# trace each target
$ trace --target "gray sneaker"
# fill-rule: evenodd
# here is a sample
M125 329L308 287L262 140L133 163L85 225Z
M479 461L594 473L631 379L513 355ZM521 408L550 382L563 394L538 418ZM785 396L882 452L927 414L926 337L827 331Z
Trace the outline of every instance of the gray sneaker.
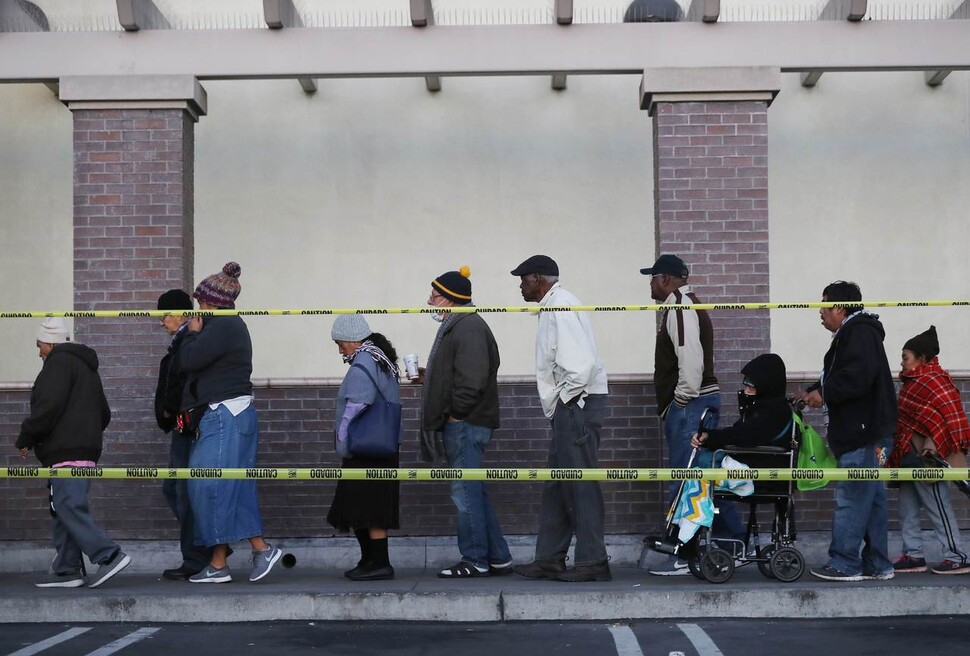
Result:
M130 556L119 550L112 559L104 563L100 564L99 568L93 579L87 586L94 589L121 571L129 565L131 561Z
M85 584L85 578L81 572L66 574L57 574L49 573L41 581L34 583L37 588L71 588L80 587Z
M227 583L232 581L231 574L228 565L221 568L215 568L210 564L188 579L192 583Z
M260 580L269 574L275 564L279 561L282 556L282 550L271 545L267 545L267 549L262 551L252 551L252 563L253 567L249 577L250 582L254 582Z
M648 574L659 576L678 576L689 575L690 573L687 561L681 558L673 557L668 559L664 562L648 570Z

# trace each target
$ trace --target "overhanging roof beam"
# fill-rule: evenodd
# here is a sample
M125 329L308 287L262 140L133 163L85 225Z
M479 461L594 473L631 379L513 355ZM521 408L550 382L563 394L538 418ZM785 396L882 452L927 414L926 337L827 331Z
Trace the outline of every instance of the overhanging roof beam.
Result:
M838 21L845 20L853 22L857 22L863 20L867 11L867 0L829 0L820 13L818 20L834 20Z
M166 30L171 29L171 25L152 0L116 0L117 11L120 24L125 30L130 32L144 30Z
M867 11L867 0L829 0L820 13L818 21L843 21L858 22L863 19ZM817 85L824 71L823 69L815 69L801 73L801 83L803 87L810 88Z
M687 21L710 23L715 23L718 21L720 12L720 0L692 0L686 16Z
M432 0L409 0L409 7L412 26L420 28L432 26L435 24ZM429 92L435 93L441 91L442 87L440 76L434 75L426 75L425 78L426 87Z
M7 32L50 32L49 21L42 9L32 2L26 2L18 0L10 0L6 2L0 1L0 33ZM59 92L59 82L55 81L45 81L44 83L56 97Z
M137 36L95 31L35 33L6 33L0 36L0 83L49 82L64 76L190 75L201 80L328 78L379 78L439 76L549 76L556 72L572 75L641 75L646 61L653 67L697 68L771 66L791 74L807 71L923 71L944 68L970 71L970 20L925 20L917 21L867 21L864 26L843 21L783 22L719 22L715 28L697 23L637 24L511 25L359 28L355 29L229 30L159 30L142 32Z
M554 12L556 24L562 26L570 26L573 22L573 0L555 0ZM567 73L554 73L551 77L551 89L558 91L564 91L567 87Z
M944 68L925 72L925 81L928 86L935 87L941 85L946 78L952 71L953 69ZM949 19L966 19L970 18L970 0L964 0L961 4L957 6L951 15Z
M264 19L268 27L273 30L285 28L304 28L304 23L292 0L263 0ZM316 93L318 89L316 81L309 77L299 77L298 82L305 93L309 95Z

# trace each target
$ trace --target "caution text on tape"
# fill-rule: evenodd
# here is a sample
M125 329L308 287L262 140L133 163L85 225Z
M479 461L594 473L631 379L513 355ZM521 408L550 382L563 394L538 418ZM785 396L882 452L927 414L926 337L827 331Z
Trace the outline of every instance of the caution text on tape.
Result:
M649 469L627 468L573 469L554 468L546 469L492 468L482 469L437 468L423 469L399 468L209 468L105 467L71 467L51 468L32 466L0 467L0 478L46 479L51 478L150 479L237 479L302 481L363 480L446 481L462 480L481 481L615 481L750 480L773 481L807 480L848 481L956 481L970 479L970 468L923 468L901 469L866 468L818 469L753 468L725 469Z

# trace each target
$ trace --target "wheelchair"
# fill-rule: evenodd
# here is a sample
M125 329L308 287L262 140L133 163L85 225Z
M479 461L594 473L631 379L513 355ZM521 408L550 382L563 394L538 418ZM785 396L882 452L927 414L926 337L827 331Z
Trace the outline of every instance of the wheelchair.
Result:
M683 544L678 538L679 526L673 522L686 482L682 482L668 513L664 535L651 545L655 551L678 556L686 560L691 573L697 578L714 583L723 583L730 580L738 566L754 563L765 577L789 583L800 578L805 569L805 558L795 546L794 503L795 481L764 481L755 479L753 494L743 497L724 491L713 491L712 499L722 499L749 506L748 520L743 540L716 536L711 527L700 527L692 539ZM788 469L796 467L800 436L795 420L783 445L737 448L728 446L714 452L715 463L727 454L754 469L769 468ZM758 519L758 506L770 506L772 510L772 523L769 540L763 545ZM709 407L702 416L699 431L709 427L717 411ZM700 449L694 449L688 466L693 467ZM800 413L801 406L790 399L793 413Z

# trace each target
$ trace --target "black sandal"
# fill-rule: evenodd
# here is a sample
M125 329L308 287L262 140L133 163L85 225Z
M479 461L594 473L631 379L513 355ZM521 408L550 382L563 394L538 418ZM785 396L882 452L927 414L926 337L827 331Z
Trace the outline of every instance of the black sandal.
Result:
M437 576L440 578L460 578L487 577L489 574L489 570L481 571L474 564L462 561L455 565L438 572Z

